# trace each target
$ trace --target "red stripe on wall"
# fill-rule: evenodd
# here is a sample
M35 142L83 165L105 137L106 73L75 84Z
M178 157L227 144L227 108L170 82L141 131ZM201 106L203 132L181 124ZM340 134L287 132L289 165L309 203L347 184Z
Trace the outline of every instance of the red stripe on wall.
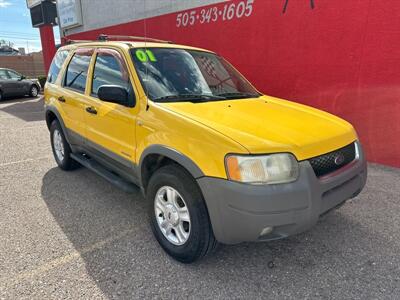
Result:
M45 72L47 73L51 64L53 58L56 52L56 49L54 37L53 26L51 25L44 25L39 28L43 55L44 65Z
M291 0L273 1L255 0L251 15L223 21L220 14L215 22L211 20L200 25L201 17L191 25L176 27L177 13L146 19L147 36L171 40L175 42L211 49L221 54L229 60L260 90L267 94L307 104L333 113L349 121L355 126L366 151L369 161L400 167L400 38L400 1L395 0L379 1L353 1L341 0L331 1ZM144 35L144 21L141 20L68 36L75 39L95 39L100 33L115 34ZM201 15L201 10L216 7L223 12L226 5L234 4L237 9L240 0L195 9L195 15ZM287 1L286 9L283 14L284 5Z

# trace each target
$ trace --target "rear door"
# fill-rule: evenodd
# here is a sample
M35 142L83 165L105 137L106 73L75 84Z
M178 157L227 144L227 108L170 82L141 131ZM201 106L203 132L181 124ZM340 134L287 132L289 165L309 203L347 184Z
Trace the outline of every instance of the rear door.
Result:
M133 86L133 81L123 55L118 50L114 49L101 48L96 50L94 64L91 77L92 83L89 87L89 95L87 105L85 112L85 119L87 127L87 145L95 151L99 152L128 167L132 167L132 161L136 161L134 156L136 147L135 134L135 129L136 117L138 110L138 106L135 102L136 95ZM103 85L117 85L126 89L130 98L130 105L124 105L102 101L97 96L98 88Z
M62 81L62 92L57 99L60 104L62 116L65 126L67 127L69 136L79 144L83 143L85 139L85 135L86 131L84 119L84 111L87 106L85 93L86 89L89 66L95 49L87 48L82 48L76 50L73 54L66 68Z

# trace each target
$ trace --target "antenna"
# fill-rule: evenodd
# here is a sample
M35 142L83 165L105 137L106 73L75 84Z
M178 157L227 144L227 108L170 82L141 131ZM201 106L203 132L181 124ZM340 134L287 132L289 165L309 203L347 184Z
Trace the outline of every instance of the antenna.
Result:
M145 43L145 49L147 52L147 28L146 17L144 19L144 33L145 37L144 41ZM146 90L146 111L150 110L149 109L149 104L148 95L147 86L145 86ZM146 63L145 68L146 66L146 82L148 82L148 68ZM144 0L144 15L146 16L146 0Z

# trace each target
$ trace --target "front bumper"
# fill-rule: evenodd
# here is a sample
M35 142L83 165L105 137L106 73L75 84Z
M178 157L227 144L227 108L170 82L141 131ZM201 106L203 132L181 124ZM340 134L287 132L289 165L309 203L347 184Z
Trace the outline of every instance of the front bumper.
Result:
M292 183L272 185L252 185L240 183L218 178L204 177L196 179L203 193L208 209L215 237L220 242L226 244L233 244L248 241L261 241L278 239L302 232L312 227L322 215L359 194L365 185L367 176L367 167L365 159L360 147L360 151L358 159L339 170L323 178L317 178L309 162L303 161L299 163L300 171L298 180ZM273 227L273 231L266 235L260 235L262 230L267 227Z

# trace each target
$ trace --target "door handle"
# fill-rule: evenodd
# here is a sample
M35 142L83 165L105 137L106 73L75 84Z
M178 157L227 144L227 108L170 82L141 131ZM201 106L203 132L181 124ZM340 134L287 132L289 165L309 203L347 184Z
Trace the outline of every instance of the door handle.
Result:
M66 101L66 100L63 96L59 96L61 97L58 97L58 101L65 103Z
M97 110L93 107L86 107L86 111L89 113L97 115L95 114L97 114Z

